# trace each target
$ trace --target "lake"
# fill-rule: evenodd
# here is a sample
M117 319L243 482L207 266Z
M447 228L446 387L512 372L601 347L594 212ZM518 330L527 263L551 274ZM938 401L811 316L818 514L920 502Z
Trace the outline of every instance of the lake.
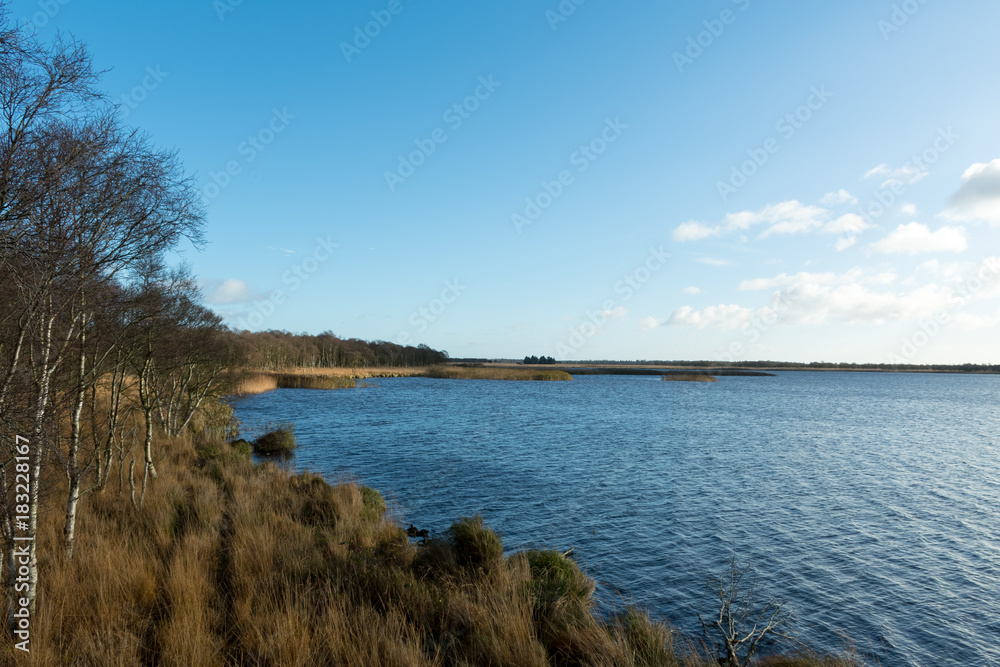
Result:
M510 550L531 547L570 549L585 571L599 582L598 599L605 609L632 602L694 634L708 574L723 572L732 554L752 559L768 592L788 599L798 635L817 649L840 651L844 634L885 666L998 665L1000 654L1000 376L815 372L784 372L775 377L723 377L716 383L663 382L652 376L579 376L571 382L507 382L405 378L377 380L379 387L336 391L281 390L240 400L236 414L247 423L276 419L295 421L299 446L292 465L321 473L331 482L351 477L382 491L402 520L439 534L459 517L481 513Z

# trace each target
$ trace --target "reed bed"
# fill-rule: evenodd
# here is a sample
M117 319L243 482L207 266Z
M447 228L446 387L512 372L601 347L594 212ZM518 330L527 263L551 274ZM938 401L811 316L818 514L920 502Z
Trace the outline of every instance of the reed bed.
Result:
M351 368L327 368L293 367L281 372L303 376L338 377L345 377L357 379L407 377L423 375L425 367L399 367L395 368L387 367Z
M238 382L235 389L236 396L247 396L261 394L278 389L277 379L273 375L261 373L247 377Z
M427 377L442 379L502 380L509 381L572 381L572 376L564 371L556 370L544 370L532 368L495 367L467 366L435 366L427 369L425 373Z
M718 382L717 378L706 374L692 373L669 373L662 376L663 381L703 382Z
M237 397L261 394L278 389L289 388L330 390L375 386L365 380L378 378L401 377L409 377L423 375L426 369L422 368L406 368L396 369L380 368L360 369L338 368L292 368L281 372L269 371L252 374L237 383L234 393Z

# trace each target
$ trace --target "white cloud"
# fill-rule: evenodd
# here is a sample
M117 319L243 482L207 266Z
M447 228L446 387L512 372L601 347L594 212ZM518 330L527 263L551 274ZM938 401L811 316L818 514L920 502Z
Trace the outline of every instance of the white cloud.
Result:
M723 329L731 329L736 328L749 320L753 313L751 309L733 305L710 306L697 312L689 306L685 306L671 313L665 324L669 326L693 326L699 328L709 327Z
M933 232L925 225L914 222L907 224L901 224L886 237L874 243L869 247L875 252L891 254L916 254L926 252L963 252L968 246L964 228L947 226Z
M929 173L926 169L922 169L913 164L907 163L902 167L894 169L890 168L887 164L883 163L866 173L864 178L869 178L875 176L885 177L885 180L881 183L880 187L905 186L913 185L927 177Z
M950 290L931 284L906 292L877 291L858 283L836 286L798 285L786 290L791 313L803 321L821 323L832 317L850 323L880 323L892 320L898 321L928 318L949 305Z
M854 246L857 242L857 237L855 236L840 238L835 245L835 248L838 252L846 250Z
M774 234L792 234L815 230L822 226L829 212L821 207L803 204L796 200L790 200L773 205L769 205L756 212L747 211L726 215L726 226L730 229L745 229L758 224L769 224L768 228L760 236L764 237Z
M672 232L672 238L676 241L682 242L699 240L719 235L722 230L718 227L710 227L695 221L690 221L681 224Z
M848 191L844 189L840 189L839 191L826 194L820 201L820 203L825 205L844 204L858 204L858 199Z
M245 281L236 279L231 279L220 282L218 281L206 281L201 285L206 294L205 299L206 303L214 305L245 303L250 300L250 290L248 285Z
M904 215L912 217L918 215L918 207L910 202L909 204L905 204L900 207L900 212Z
M966 309L977 303L1000 299L1000 257L992 257L980 262L959 262L953 263L923 262L914 274L901 281L894 272L856 267L844 272L781 274L771 277L743 281L739 286L742 291L772 292L769 306L753 309L737 305L721 305L698 310L686 305L672 313L665 324L676 326L727 328L738 328L749 322L773 320L776 313L780 325L823 324L834 321L852 324L881 324L887 322L912 321L917 322L935 317L943 311L954 317L955 326L972 329L1000 325L999 313L970 313Z
M964 312L960 312L954 315L952 320L955 325L967 330L973 330L996 327L1000 322L1000 311L992 314L976 314Z
M648 330L656 328L661 324L655 317L649 317L640 321L639 326L639 330Z
M1000 225L1000 157L988 163L978 163L971 166L965 171L962 177L963 182L959 189L951 196L949 207L942 213L945 218L955 221L985 221L995 225Z
M916 280L917 275L925 275L938 280L942 280L946 282L959 282L964 274L975 270L975 264L968 262L942 262L937 259L933 259L923 262L917 266L916 273L912 280Z
M858 215L853 213L843 215L825 225L822 230L824 233L839 234L857 234L865 230L870 226L865 219Z
M851 284L874 285L885 285L896 281L896 275L890 272L874 273L859 267L854 267L846 272L839 274L833 272L817 273L803 272L793 275L783 273L771 278L761 278L742 281L739 286L740 291L756 291L810 285L847 285Z
M601 313L604 318L617 318L626 316L628 313L627 309L622 306L617 306L615 309L605 310Z
M671 236L677 241L692 241L737 232L744 232L752 227L760 225L769 225L761 234L761 238L776 234L794 234L820 229L830 216L830 212L822 207L804 204L796 200L791 200L768 206L756 211L744 211L727 214L721 224L714 226L695 221L688 221L675 228Z
M691 295L698 295L702 293L701 289L695 286L690 286L683 289L683 293Z

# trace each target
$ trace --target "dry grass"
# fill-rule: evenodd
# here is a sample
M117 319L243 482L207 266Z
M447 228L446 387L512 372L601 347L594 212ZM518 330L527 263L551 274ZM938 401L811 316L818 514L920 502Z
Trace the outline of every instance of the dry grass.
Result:
M423 374L426 369L421 367L392 368L388 367L354 368L311 368L295 367L284 370L284 372L304 376L340 377L359 379L405 377L418 376Z
M674 381L697 382L718 382L717 378L709 375L696 373L672 373L661 376L663 381Z
M189 437L157 441L158 473L140 511L113 485L102 493L85 496L81 504L76 557L70 562L63 557L59 511L45 514L38 533L41 557L39 607L32 620L32 652L17 663L31 665L220 665L503 665L714 666L665 626L632 609L605 620L594 611L593 582L568 558L555 552L537 551L505 555L499 538L477 518L458 520L448 532L422 546L411 543L400 526L387 515L385 502L377 492L350 482L332 486L314 474L293 475L269 462L255 466L246 453L223 442L194 442ZM1 638L0 664L10 663L10 638ZM846 663L793 661L774 664L793 666Z
M235 393L239 396L247 396L260 394L275 390L279 387L275 375L262 373L250 376L242 380L237 384Z
M535 368L529 368L469 366L435 366L427 369L425 375L432 378L447 379L501 380L510 381L567 381L572 380L572 376L564 371L556 370L543 370Z
M422 368L373 368L361 369L339 368L290 368L280 372L262 372L250 375L238 383L235 394L239 396L246 396L260 394L282 388L333 389L344 389L367 385L363 380L377 378L422 376L426 369Z
M367 385L363 380L377 378L422 376L443 379L466 379L522 381L572 381L572 376L564 371L533 367L470 366L449 365L426 368L377 368L359 369L337 368L293 368L280 372L264 372L249 376L237 384L236 396L255 395L283 388L334 389L344 389Z

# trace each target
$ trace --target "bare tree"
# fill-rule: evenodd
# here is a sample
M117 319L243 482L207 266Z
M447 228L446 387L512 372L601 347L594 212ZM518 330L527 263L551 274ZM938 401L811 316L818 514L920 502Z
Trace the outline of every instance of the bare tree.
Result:
M175 294L171 300L172 312L168 318L169 328L161 333L162 339L158 376L153 385L159 420L165 434L177 436L187 429L197 411L208 397L221 398L230 385L226 370L232 366L231 339L219 316L197 303L200 294L197 289Z
M722 575L709 577L707 583L708 594L720 607L706 620L699 612L698 617L705 632L721 642L719 663L728 667L748 667L763 642L768 639L781 638L797 642L786 630L791 618L791 613L785 609L786 602L766 595L754 571L752 562L749 557L745 566L740 565L734 553L731 559L728 570Z
M89 464L81 466L82 411L89 390L99 378L107 359L118 346L114 338L94 337L91 345L87 335L98 317L93 307L99 296L112 293L112 286L153 257L160 256L185 236L196 241L200 238L201 208L188 181L184 177L172 153L156 151L141 135L121 131L114 117L105 115L84 122L55 124L43 138L43 152L61 155L67 152L76 156L62 171L62 178L48 188L43 201L53 203L41 208L48 233L56 229L68 246L63 262L64 275L68 274L73 297L71 309L79 320L76 363L72 391L75 398L70 417L71 431L65 460L70 486L66 509L65 538L66 556L72 558L75 535L76 508L82 491L82 477Z
M58 37L52 46L43 45L30 34L11 25L6 3L0 3L0 269L16 295L0 313L0 329L5 334L0 357L0 425L4 430L0 452L0 508L6 556L8 595L8 626L13 625L14 578L12 574L12 507L6 472L13 459L10 444L13 433L26 434L33 438L29 468L32 474L29 498L29 531L37 528L40 477L44 437L52 435L51 411L55 377L65 354L67 336L76 325L65 317L65 299L53 288L59 274L43 261L58 254L54 249L37 243L25 248L32 227L38 223L39 198L63 166L55 162L41 163L33 159L38 136L49 123L84 112L101 97L94 88L97 78L86 50L81 44ZM30 541L28 598L33 609L37 580L37 552Z
M122 128L114 112L94 87L100 75L93 70L84 46L58 36L52 46L44 46L29 33L9 27L6 5L0 2L0 276L10 280L11 303L0 314L0 426L32 436L28 532L36 533L41 489L41 467L45 451L55 447L65 467L70 486L66 504L65 556L73 556L77 507L93 456L81 460L84 406L111 359L124 365L116 336L99 335L100 300L130 282L146 259L159 257L184 237L199 242L203 220L203 206L173 153L155 149L145 137ZM0 521L10 568L12 517L7 471L13 459L6 436L0 446ZM30 542L28 599L34 608L37 577L37 557L34 542ZM69 438L60 442L57 424L68 419ZM14 580L8 568L7 584L12 601ZM124 368L118 368L119 391ZM147 445L147 471L152 467Z

